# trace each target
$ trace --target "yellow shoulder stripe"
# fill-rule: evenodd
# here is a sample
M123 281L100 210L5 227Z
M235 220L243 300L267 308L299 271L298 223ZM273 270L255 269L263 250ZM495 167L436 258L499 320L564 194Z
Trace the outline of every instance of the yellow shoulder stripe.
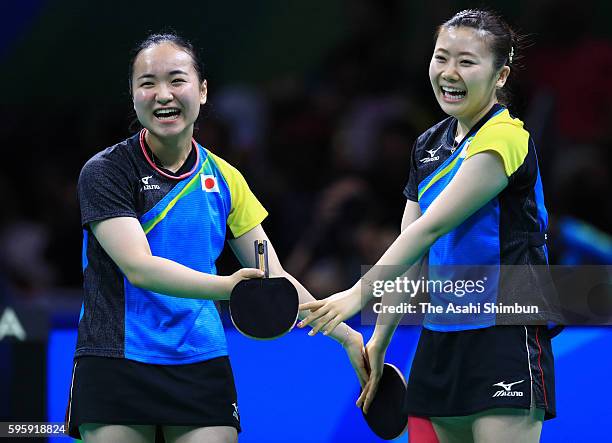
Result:
M467 149L466 159L478 153L486 151L493 151L499 154L503 160L505 172L508 177L512 175L523 163L528 153L528 147L529 133L524 129L521 121L517 119L512 119L505 110L499 119L495 118L488 122L480 129Z
M231 209L228 217L227 224L235 238L239 237L258 225L265 219L268 214L265 209L253 194L241 173L226 161L207 150L208 154L212 159L222 174L229 187L231 199Z

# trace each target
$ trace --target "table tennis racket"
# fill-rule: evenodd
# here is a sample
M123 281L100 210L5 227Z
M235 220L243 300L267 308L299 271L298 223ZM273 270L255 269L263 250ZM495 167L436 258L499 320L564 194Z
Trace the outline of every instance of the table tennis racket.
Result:
M398 368L391 364L385 363L383 368L383 372L375 395L367 414L363 414L366 421L371 430L379 437L386 440L392 440L403 434L407 427L408 415L403 410L407 386L406 381Z
M283 277L277 278L269 278L267 241L256 240L254 244L255 248L256 267L265 273L263 278L244 280L238 283L232 291L229 303L231 319L237 330L247 337L263 340L267 340L277 338L289 332L294 326L297 320L299 300L297 290L289 280Z

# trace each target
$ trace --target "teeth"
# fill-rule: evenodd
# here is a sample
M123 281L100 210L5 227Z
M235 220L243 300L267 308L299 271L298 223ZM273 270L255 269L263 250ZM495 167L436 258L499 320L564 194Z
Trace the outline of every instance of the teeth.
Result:
M162 109L155 111L155 115L159 116L163 116L179 112L179 110L175 108L168 108L166 109Z
M457 93L464 93L465 91L465 90L449 87L442 86L441 88L444 92Z

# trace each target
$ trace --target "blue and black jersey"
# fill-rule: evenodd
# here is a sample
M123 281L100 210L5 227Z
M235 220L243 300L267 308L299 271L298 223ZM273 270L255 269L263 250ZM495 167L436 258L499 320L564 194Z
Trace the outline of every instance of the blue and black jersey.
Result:
M215 304L210 300L179 298L134 287L91 234L90 223L116 217L133 217L139 220L145 233L153 255L170 259L200 272L216 274L215 262L224 247L227 226L232 236L239 237L261 223L268 214L250 190L242 175L226 162L195 142L189 158L177 177L165 173L152 162L141 133L98 153L86 163L80 174L78 189L84 238L83 245L84 301L79 323L76 356L92 355L125 358L147 363L164 364L187 364L227 355L225 336Z
M528 266L547 265L548 261L545 240L548 218L545 206L535 147L533 141L520 120L513 118L505 107L496 104L469 132L457 146L454 139L457 119L450 117L435 125L418 138L413 149L409 179L404 191L405 196L410 200L418 202L423 213L451 181L465 160L479 152L492 151L500 156L509 182L504 190L457 227L437 240L429 250L429 270L436 269L444 275L436 275L437 279L456 281L468 276L472 280L480 276L468 270L484 270L486 283L484 292L471 295L470 303L498 303L501 299L500 294L507 295L519 291L536 291L527 297L540 302L544 296L538 292L538 282L526 275L528 287L513 288L511 282L502 278L499 271L500 267L519 265ZM432 330L445 331L488 327L496 324L496 314L457 314L426 314L424 326ZM433 305L445 306L462 298L456 295L429 291ZM467 297L460 301L467 302Z

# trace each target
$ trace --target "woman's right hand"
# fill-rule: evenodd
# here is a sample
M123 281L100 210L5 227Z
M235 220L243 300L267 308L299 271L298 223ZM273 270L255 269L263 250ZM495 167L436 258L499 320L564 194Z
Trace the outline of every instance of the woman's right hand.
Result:
M369 377L356 403L366 414L375 396L382 373L384 365L384 360L386 351L386 347L371 339L367 344L365 348L365 357L369 372Z
M325 299L304 303L299 305L299 310L304 311L309 310L310 312L303 320L298 323L298 328L304 328L311 323L313 329L307 334L311 336L322 330L325 336L330 334L339 324L356 314L362 307L362 299L359 286L355 286L347 290L337 293Z
M240 281L264 277L264 272L258 269L254 268L242 268L235 272L229 276L222 277L226 280L226 295L225 299L229 299L234 288Z

